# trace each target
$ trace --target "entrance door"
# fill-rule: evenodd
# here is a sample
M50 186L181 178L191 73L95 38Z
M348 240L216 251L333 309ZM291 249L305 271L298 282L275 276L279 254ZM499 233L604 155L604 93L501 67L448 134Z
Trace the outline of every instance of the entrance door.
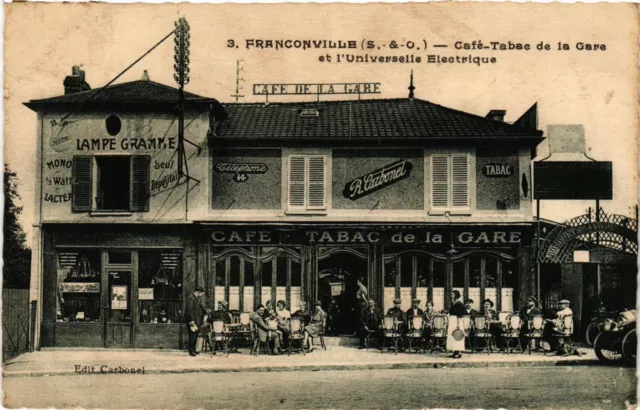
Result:
M108 270L107 274L108 288L108 303L105 328L105 341L107 346L116 347L130 347L132 343L132 270Z
M327 330L328 334L352 334L356 331L359 324L359 318L361 307L357 298L358 287L357 283L358 279L367 287L368 269L367 248L328 248L319 248L317 265L318 279L317 297L321 302L323 310L328 313Z

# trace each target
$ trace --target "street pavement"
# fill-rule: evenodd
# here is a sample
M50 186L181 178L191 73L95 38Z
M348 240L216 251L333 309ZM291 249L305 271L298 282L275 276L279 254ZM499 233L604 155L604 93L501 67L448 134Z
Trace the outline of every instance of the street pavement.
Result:
M321 371L163 374L111 375L92 374L73 376L8 377L3 379L4 405L10 408L24 407L87 408L327 408L519 408L625 409L625 400L635 404L636 380L634 369L611 366L557 366L550 367L453 368Z

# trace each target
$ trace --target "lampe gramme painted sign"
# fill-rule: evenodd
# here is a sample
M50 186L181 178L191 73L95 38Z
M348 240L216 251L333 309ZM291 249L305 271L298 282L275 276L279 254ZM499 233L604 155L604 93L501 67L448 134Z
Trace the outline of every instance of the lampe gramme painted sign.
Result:
M375 170L346 183L343 192L344 197L352 200L356 200L393 184L409 177L413 166L409 161L403 160L399 160L382 168Z
M268 170L267 165L262 163L230 163L224 162L215 164L214 170L219 173L224 173L233 174L233 180L237 182L246 182L248 179L248 175L253 174L265 174Z
M273 229L230 228L218 229L213 230L210 235L213 244L242 244L247 245L286 244L391 244L443 245L447 246L452 243L456 246L462 247L495 246L513 246L528 240L524 238L525 232L519 228L502 227L498 228L480 227L440 228L408 228L404 229L356 228L330 228L281 230Z
M380 94L381 83L375 82L366 82L362 83L280 83L258 84L253 84L253 95L265 95L269 96L280 95L323 95L360 94Z

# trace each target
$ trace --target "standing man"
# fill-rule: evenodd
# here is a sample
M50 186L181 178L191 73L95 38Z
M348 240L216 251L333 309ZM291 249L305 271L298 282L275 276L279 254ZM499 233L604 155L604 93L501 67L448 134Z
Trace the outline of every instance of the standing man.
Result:
M196 351L197 336L199 330L202 325L202 320L204 315L207 310L202 301L202 297L204 294L204 288L198 286L190 296L186 298L185 307L184 320L187 328L188 338L188 348L190 356L195 356L199 353Z

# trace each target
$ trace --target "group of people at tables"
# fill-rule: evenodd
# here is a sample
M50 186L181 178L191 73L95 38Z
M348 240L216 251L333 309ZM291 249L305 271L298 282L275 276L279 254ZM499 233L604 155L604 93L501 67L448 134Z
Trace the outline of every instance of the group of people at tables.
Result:
M386 315L394 318L394 332L405 334L419 332L424 340L429 340L434 328L434 317L446 315L446 350L452 352L451 357L460 358L465 348L465 338L454 337L454 332L464 327L460 320L464 317L469 318L467 331L473 336L475 319L480 316L484 317L487 329L493 336L496 347L500 348L503 344L502 335L505 324L500 321L492 300L488 299L483 301L483 310L479 312L473 308L474 301L468 298L463 302L459 291L453 290L451 296L452 303L447 312L435 312L433 302L427 301L424 311L420 307L421 300L417 298L412 299L412 305L406 312L401 309L402 299L396 298L393 302L394 306L386 311ZM359 349L365 349L365 339L373 337L377 340L383 337L384 327L383 323L384 317L380 310L376 307L374 299L368 299L366 307L362 309L359 333ZM553 319L544 320L542 339L548 342L552 350L558 350L564 340L557 336L559 329L563 327L565 317L573 314L569 306L570 302L564 299L559 302L560 308ZM526 346L526 336L533 318L542 314L536 297L531 296L527 298L526 307L519 312L514 312L513 315L518 315L521 320L520 334L521 346ZM422 329L413 329L413 319L416 315L422 317Z

